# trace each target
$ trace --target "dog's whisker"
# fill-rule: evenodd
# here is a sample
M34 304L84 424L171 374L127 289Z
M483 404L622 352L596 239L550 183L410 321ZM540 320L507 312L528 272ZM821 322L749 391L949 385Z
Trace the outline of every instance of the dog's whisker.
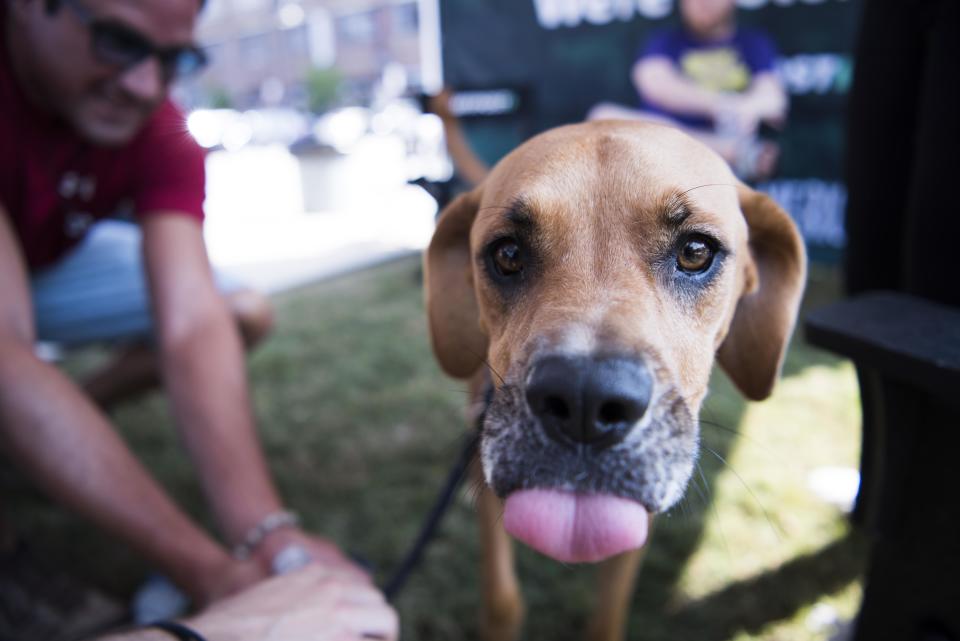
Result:
M702 485L696 478L692 480L691 485L703 502L704 507L709 506L711 498L709 496L709 488L698 460L695 464L697 470L699 474L700 481L702 481Z
M702 425L718 429L735 435L739 438L743 439L761 449L764 453L772 456L782 463L784 462L774 449L757 439L742 431L716 421L706 420L702 418L698 422Z
M489 362L485 356L467 347L463 347L464 351L466 351L472 355L478 358L487 368L493 375L495 375L502 385L506 383L503 377Z
M736 185L733 183L707 183L692 187L680 193L678 197L682 197L692 191L706 187L719 186L724 186L736 188Z
M706 187L720 186L724 186L736 188L735 183L708 183L695 186L685 190L675 195L671 200L668 206L669 209L673 209L679 206L686 205L687 203L686 195L692 191Z
M676 504L671 508L670 512L677 515L681 518L685 519L689 518L691 513L689 504L690 500L688 494L684 494Z
M750 437L746 435L738 429L730 427L721 423L701 418L698 422L702 425L705 425L719 429L737 436L741 436L749 439Z
M445 387L446 391L453 393L461 394L470 396L471 392L469 389L456 387Z
M481 479L475 479L469 483L465 490L465 493L472 506L475 508L485 487L485 482Z
M481 360L491 373L495 375L502 385L506 384L504 379L502 375L491 365L487 359L483 358Z
M722 544L728 558L732 558L730 553L730 549L726 537L724 533L719 511L714 500L708 501L709 509L712 510L717 521L717 525ZM708 482L699 461L695 462L698 475L703 484L704 489L707 493L712 495Z
M700 444L702 447L712 454L725 465L728 470L735 476L751 496L761 510L769 526L776 536L782 542L783 538L777 529L766 508L753 491L736 470L718 453L708 446Z

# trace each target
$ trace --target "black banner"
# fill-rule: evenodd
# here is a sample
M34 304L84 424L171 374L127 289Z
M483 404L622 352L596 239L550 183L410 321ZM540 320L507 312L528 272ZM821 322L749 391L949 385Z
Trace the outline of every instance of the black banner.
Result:
M550 127L583 119L591 107L599 102L613 102L636 108L640 102L629 75L641 47L654 32L680 23L675 0L440 0L444 83L458 88L509 87L519 89L526 104L515 116L468 119L466 129L480 156L492 163L528 136ZM842 213L847 196L841 178L844 105L852 75L852 51L861 0L738 0L737 25L761 28L771 37L778 51L777 69L790 98L788 122L775 139L781 150L777 173L757 186L771 194L796 218L812 248L836 249L843 245Z

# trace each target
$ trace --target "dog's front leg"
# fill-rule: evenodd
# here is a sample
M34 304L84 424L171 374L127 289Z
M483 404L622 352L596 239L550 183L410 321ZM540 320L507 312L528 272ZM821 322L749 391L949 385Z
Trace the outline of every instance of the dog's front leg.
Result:
M485 485L478 498L477 504L481 549L481 571L483 598L480 627L481 636L484 641L514 641L518 639L524 616L525 609L515 570L512 542L503 527L502 503Z
M647 547L628 551L603 561L599 566L597 574L598 588L596 592L597 599L587 631L586 637L587 641L623 641L636 576Z

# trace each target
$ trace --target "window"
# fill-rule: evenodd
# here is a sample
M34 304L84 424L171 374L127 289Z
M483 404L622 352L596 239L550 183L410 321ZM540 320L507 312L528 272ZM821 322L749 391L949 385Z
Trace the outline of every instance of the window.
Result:
M405 3L392 6L391 19L393 31L398 34L405 35L412 35L417 33L418 29L418 8L416 3Z
M240 57L244 65L253 68L257 68L265 66L270 55L270 33L264 33L248 36L240 39L238 43L239 47Z
M338 17L337 22L337 32L338 40L346 44L364 44L372 42L375 37L375 25L373 12L368 11L343 15Z
M302 56L308 54L308 36L307 25L303 24L295 28L286 30L283 35L287 52L295 56Z

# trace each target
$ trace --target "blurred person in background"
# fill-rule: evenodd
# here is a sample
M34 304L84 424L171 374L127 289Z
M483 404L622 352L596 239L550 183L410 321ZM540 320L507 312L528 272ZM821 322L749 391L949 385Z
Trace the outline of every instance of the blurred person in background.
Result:
M204 155L186 131L183 115L166 96L174 78L202 67L206 58L194 43L194 26L203 0L1 0L0 5L0 448L44 492L134 549L172 579L200 606L279 572L313 561L343 570L352 578L346 587L367 593L370 579L331 542L300 530L295 515L285 510L270 476L256 435L245 372L244 351L270 331L271 311L265 298L211 271L203 241ZM176 422L226 544L216 541L176 506L117 435L100 406L155 382L160 376L171 399ZM69 346L104 341L129 346L102 371L80 386L35 354L38 339ZM0 565L20 567L8 560L24 550L0 518ZM25 589L10 572L0 570L1 591ZM136 224L100 220L119 212L132 216ZM42 585L36 595L19 595L21 603L45 596Z
M752 180L768 177L774 171L779 153L777 144L757 137L761 123L779 129L785 122L788 104L785 90L774 69L776 50L770 38L761 31L737 26L735 0L679 0L682 27L667 29L653 36L640 51L632 69L631 78L640 98L640 109L602 102L591 109L587 119L641 119L675 125L711 147L727 160L741 178Z

